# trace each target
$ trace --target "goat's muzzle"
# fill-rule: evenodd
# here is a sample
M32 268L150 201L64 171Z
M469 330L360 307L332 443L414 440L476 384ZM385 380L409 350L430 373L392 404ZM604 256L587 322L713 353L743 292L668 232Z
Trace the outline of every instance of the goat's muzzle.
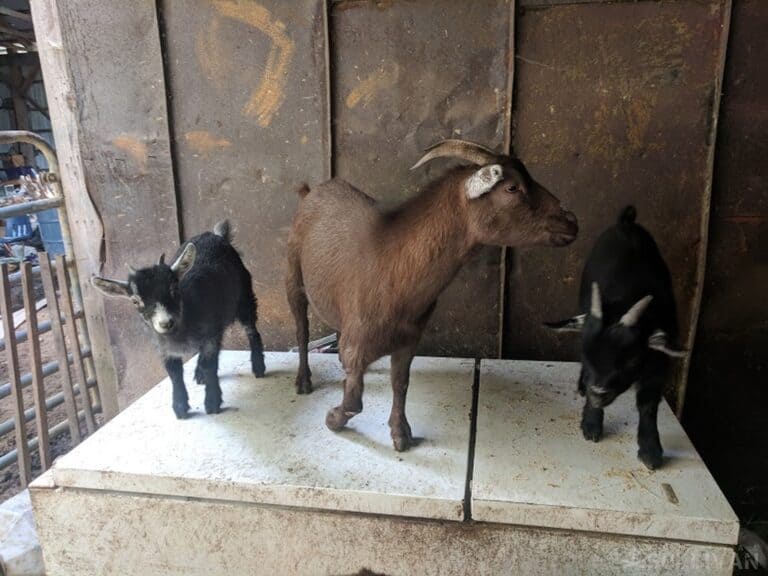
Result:
M567 245L573 242L576 238L578 234L578 222L574 213L561 209L557 215L550 217L547 226L547 230L550 234L550 240L551 244L558 247Z

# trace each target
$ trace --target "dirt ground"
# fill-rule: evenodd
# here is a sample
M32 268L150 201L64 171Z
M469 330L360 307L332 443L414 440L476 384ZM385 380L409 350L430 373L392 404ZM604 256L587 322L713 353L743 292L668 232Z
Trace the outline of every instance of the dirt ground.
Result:
M21 491L17 463L0 471L0 503ZM40 337L41 356L43 365L56 359L57 355L52 332L48 331ZM70 450L72 446L69 432L67 431L51 439L51 452L54 459ZM29 341L17 345L20 374L28 373L31 369ZM44 378L46 398L61 391L61 375L57 373ZM65 405L61 404L47 413L48 427L52 427L66 419ZM0 399L0 423L14 417L12 396ZM0 457L16 447L15 434L12 432L0 437ZM0 351L0 385L9 381L7 351ZM23 389L22 397L25 409L33 407L34 403L31 385ZM41 474L39 453L35 449L32 453L32 466L33 478ZM35 420L26 424L27 439L36 438ZM38 323L49 319L49 311L47 307L38 311ZM73 384L77 383L75 371L70 366L70 372ZM82 398L77 396L78 408L82 408ZM85 426L81 422L81 434L86 435ZM14 310L21 306L20 302L14 301ZM26 323L19 326L16 330L26 328ZM67 350L71 349L69 340L67 339Z

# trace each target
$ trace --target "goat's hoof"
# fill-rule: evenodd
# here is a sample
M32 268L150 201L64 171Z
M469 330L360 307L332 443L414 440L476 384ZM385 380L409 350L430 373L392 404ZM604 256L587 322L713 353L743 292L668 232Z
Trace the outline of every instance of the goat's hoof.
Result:
M333 431L339 431L344 428L344 427L351 417L356 414L345 411L341 406L336 406L328 411L326 417L326 426Z
M663 451L654 449L648 450L639 449L638 453L638 457L649 470L655 470L661 467L663 462Z
M302 395L311 393L313 389L311 381L309 377L297 376L295 383L296 389L297 394Z
M398 452L403 452L408 450L415 444L412 436L410 427L407 422L404 425L393 428L391 433L394 449Z
M221 412L222 399L219 397L215 398L205 398L205 409L207 414L217 414Z
M185 402L175 402L172 404L173 410L178 420L179 419L186 419L190 408L188 402L184 401Z
M598 442L602 439L603 433L603 429L602 424L598 423L590 422L586 421L582 421L581 428L583 435L585 439L594 442Z
M266 369L263 356L256 356L252 361L252 369L253 373L256 378L263 378L266 372Z

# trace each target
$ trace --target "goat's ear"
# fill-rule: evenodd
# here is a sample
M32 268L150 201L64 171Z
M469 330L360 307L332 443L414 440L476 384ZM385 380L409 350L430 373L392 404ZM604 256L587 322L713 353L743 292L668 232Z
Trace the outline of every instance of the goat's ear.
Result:
M649 336L648 343L649 348L663 353L671 357L680 358L684 357L689 353L686 351L673 348L669 345L668 336L663 330L657 330Z
M544 326L553 330L560 332L580 332L585 324L587 316L586 314L582 314L557 322L544 322Z
M472 174L465 182L465 193L469 199L475 199L489 192L497 183L503 179L503 170L501 165L497 164L493 164L482 167Z
M171 270L176 274L179 279L183 278L186 273L192 268L196 257L196 249L195 245L188 242L184 249L176 260L170 266Z
M103 278L98 276L93 276L91 279L91 284L104 295L112 297L124 297L129 298L132 294L130 286L128 282L121 281Z

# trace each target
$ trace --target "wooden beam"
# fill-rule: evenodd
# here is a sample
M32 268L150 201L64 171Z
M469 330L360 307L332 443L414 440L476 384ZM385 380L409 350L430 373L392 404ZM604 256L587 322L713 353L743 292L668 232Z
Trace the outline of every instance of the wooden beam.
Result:
M30 40L34 41L35 37L33 32L29 31L18 30L12 27L8 26L4 24L0 24L0 32L5 34L13 38L17 38L23 41Z
M40 65L38 61L32 65L32 69L28 72L21 85L19 89L21 93L25 95L29 89L32 83L35 81L40 70Z
M30 354L33 396L36 416L35 421L39 444L41 467L43 471L47 470L52 463L48 427L48 420L42 363L37 316L37 308L34 295L34 285L32 271L32 265L28 262L23 262L21 267L24 307L27 316L28 336L28 345Z
M42 114L50 120L49 114L47 110L41 107L41 105L32 97L26 94L25 99L26 101L34 111L36 111Z
M59 289L61 296L63 310L66 320L67 335L69 339L72 352L74 368L79 382L82 402L85 415L86 425L89 433L95 432L96 428L91 399L87 386L87 377L81 349L80 339L78 335L76 317L68 281L67 268L64 255L58 255L55 260Z
M6 16L31 23L32 22L32 18L31 14L22 12L5 7L0 6L0 15Z
M26 102L24 94L21 90L24 83L21 65L13 63L10 67L11 90L13 106L17 130L29 130L29 123ZM25 160L27 166L35 166L34 148L28 144L21 144L20 148Z
M65 406L73 445L79 444L82 437L77 416L78 412L70 372L65 339L61 321L61 315L56 292L54 285L50 261L47 253L41 251L39 255L42 281L49 307L49 312L60 371L61 386L65 397ZM76 341L72 346L79 346Z
M18 356L12 319L10 284L8 278L8 266L4 262L0 267L0 311L5 332L8 336L6 344L6 353L8 365L9 380L11 385L13 411L15 422L15 434L16 448L21 456L18 461L21 486L25 488L31 480L31 461L25 426L23 397L22 395Z
M98 383L98 389L105 417L108 421L118 413L118 382L116 366L106 325L106 316L104 303L99 294L88 284L91 274L100 272L102 258L103 225L86 183L86 170L81 149L81 106L76 94L71 62L77 52L66 48L72 44L65 40L62 30L68 20L59 16L61 12L68 10L69 5L59 0L30 0L35 29L46 31L46 40L39 45L39 59L45 82L48 105L51 111L53 133L58 146L57 153L60 169L60 176L68 213L77 226L73 230L72 239L92 350L94 367Z

